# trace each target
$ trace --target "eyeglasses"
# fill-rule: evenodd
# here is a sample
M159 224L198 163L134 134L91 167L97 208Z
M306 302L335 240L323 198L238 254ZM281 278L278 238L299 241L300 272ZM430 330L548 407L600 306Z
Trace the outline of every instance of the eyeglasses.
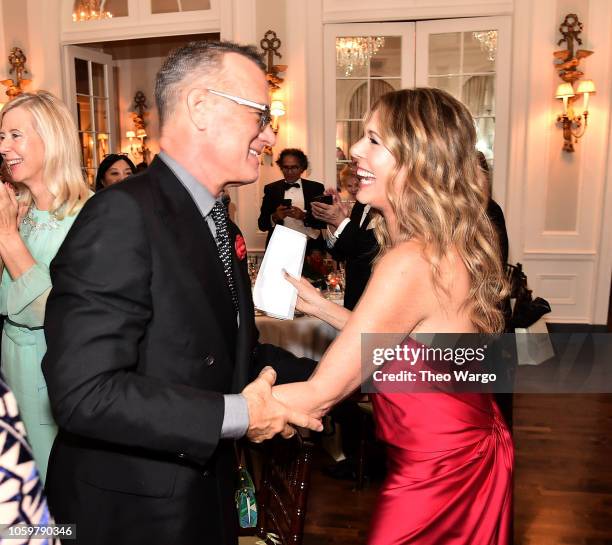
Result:
M207 89L207 91L213 94L227 99L244 106L255 108L261 112L259 121L260 127L260 131L263 131L267 127L271 120L271 114L269 106L233 95L211 89Z
M283 170L301 170L301 166L299 165L280 165L280 169Z

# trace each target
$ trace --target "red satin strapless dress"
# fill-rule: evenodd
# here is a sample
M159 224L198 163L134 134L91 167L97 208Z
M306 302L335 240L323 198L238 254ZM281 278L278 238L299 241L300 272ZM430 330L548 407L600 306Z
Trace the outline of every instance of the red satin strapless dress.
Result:
M378 437L388 445L387 454L388 473L373 518L368 545L509 545L512 514L513 443L497 405L490 394L412 393L376 393L372 397Z

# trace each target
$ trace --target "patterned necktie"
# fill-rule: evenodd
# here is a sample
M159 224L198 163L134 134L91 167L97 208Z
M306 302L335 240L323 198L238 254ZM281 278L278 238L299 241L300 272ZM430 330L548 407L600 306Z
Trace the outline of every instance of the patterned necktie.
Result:
M212 218L214 222L216 230L216 240L218 252L222 263L227 282L235 309L238 313L238 300L236 288L234 282L232 271L232 259L231 248L227 223L226 208L220 201L216 201L211 213Z

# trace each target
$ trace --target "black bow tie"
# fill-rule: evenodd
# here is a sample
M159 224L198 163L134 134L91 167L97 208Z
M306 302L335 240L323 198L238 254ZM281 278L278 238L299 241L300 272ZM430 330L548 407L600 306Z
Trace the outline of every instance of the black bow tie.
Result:
M292 183L288 182L285 181L284 187L285 185L285 190L287 190L291 188L298 188L299 190L300 184L296 182Z

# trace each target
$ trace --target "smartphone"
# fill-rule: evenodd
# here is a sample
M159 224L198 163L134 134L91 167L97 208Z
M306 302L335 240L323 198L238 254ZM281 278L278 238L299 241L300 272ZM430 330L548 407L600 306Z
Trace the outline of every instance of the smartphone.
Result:
M333 196L331 195L319 195L314 197L313 196L312 202L319 202L328 205L332 205L333 203Z
M281 201L281 205L290 208L292 205L292 199L284 199Z

